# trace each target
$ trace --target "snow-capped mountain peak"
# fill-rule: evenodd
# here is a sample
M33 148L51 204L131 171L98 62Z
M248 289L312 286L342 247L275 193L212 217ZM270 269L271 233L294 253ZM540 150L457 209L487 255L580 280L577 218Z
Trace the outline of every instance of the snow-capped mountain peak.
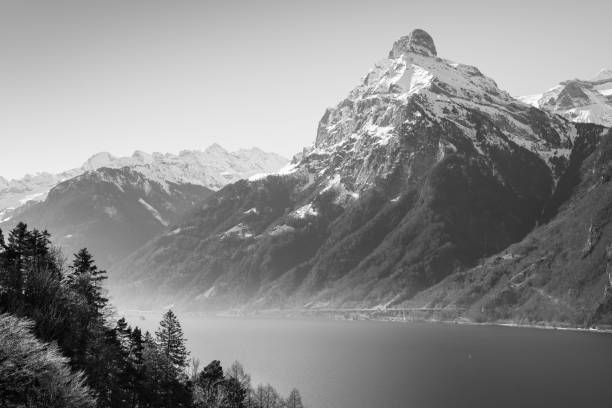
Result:
M409 129L435 125L442 126L450 122L470 137L476 149L484 153L489 145L509 146L509 142L538 154L554 173L559 173L552 162L559 162L559 157L567 160L575 133L566 122L552 115L541 119L549 121L557 136L543 135L535 117L544 113L537 113L520 103L507 92L499 89L495 81L482 74L477 67L458 63L438 57L433 39L424 30L415 30L409 35L401 38L395 42L387 58L378 62L342 102L335 107L327 110L320 121L314 150L310 154L329 154L343 150L361 151L366 154L400 142L400 133ZM473 122L475 112L493 122L502 134L485 139L477 137L478 131ZM455 149L450 141L448 146L440 149ZM362 183L370 180L370 176L362 178Z
M599 81L612 80L612 69L604 68L599 71L599 72L596 76L591 79L592 82Z
M533 106L561 115L574 122L594 123L610 127L612 126L612 69L602 69L596 76L589 80L583 80L577 79L565 81L543 93L520 97L518 99Z

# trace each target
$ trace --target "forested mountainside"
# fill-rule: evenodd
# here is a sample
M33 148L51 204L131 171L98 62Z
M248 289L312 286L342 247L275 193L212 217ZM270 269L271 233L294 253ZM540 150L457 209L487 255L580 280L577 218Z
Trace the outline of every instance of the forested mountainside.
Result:
M594 124L577 125L556 114L538 109L511 97L476 68L439 58L432 38L420 29L395 42L387 58L377 64L336 108L327 109L320 122L315 145L294 158L290 167L275 175L234 183L217 192L161 235L121 262L113 276L113 290L120 301L145 307L173 303L192 310L292 308L304 309L357 308L387 309L400 306L446 278L476 267L484 259L525 238L536 226L548 223L573 195L573 187L581 177L574 156L589 154L583 143L599 146L605 128Z
M6 240L0 230L0 406L9 408L32 407L59 408L167 408L171 407L206 408L303 408L300 392L294 389L285 400L270 384L252 387L250 377L236 361L225 372L217 359L200 369L198 359L190 360L180 322L172 310L166 311L155 333L143 332L137 327L131 328L124 318L115 317L103 286L107 272L98 268L87 249L81 249L67 265L63 253L51 246L48 232L29 228L22 222L9 233Z
M401 306L408 307L424 307L460 309L462 317L477 321L504 321L520 323L557 323L577 326L612 325L612 132L608 130L603 132L591 132L576 140L568 169L559 182L555 193L543 212L541 223L522 240L510 246L502 252L484 260L476 267L463 272L455 273Z

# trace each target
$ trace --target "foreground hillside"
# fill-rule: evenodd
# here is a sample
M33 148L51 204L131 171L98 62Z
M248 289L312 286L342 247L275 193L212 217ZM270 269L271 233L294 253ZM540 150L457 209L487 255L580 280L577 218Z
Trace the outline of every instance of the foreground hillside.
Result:
M359 307L385 309L403 305L414 296L454 274L471 269L485 259L520 241L572 196L571 185L578 176L572 158L587 139L595 145L604 128L593 124L576 125L561 117L515 100L476 68L439 58L432 38L420 29L394 43L388 57L376 64L357 87L334 108L327 110L320 122L315 146L294 158L291 166L278 174L229 185L215 194L175 225L122 262L114 273L114 293L121 302L142 307L173 303L194 310L237 308L252 310L275 308L321 309Z
M172 310L167 310L154 334L129 326L124 317L116 320L103 286L107 271L99 269L87 249L80 250L68 264L62 254L52 247L49 234L20 223L5 236L0 229L0 406L8 408L135 408L303 408L300 392L294 388L286 400L269 384L252 387L250 377L236 361L225 372L217 359L199 370L199 359L190 360L180 322Z

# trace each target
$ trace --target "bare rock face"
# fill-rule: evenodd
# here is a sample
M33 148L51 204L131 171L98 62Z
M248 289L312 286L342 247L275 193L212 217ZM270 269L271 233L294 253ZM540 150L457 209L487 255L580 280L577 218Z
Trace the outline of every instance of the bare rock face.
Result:
M415 29L408 35L402 37L395 42L389 54L389 59L396 58L402 55L410 52L428 56L436 56L437 54L435 45L432 37L425 31L421 29Z

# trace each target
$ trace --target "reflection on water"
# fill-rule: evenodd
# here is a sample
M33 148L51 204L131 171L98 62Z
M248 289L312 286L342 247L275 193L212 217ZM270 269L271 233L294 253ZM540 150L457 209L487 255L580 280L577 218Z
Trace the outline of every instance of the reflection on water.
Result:
M612 402L610 375L612 371L612 335L603 334L517 328L409 323L397 323L318 320L284 320L257 318L196 318L182 317L181 321L193 356L201 359L204 364L213 359L220 359L225 366L238 359L252 375L255 384L269 382L285 395L293 387L299 388L308 406L314 408L487 407L609 407ZM160 316L147 314L145 320L132 316L127 316L131 323L154 332Z

